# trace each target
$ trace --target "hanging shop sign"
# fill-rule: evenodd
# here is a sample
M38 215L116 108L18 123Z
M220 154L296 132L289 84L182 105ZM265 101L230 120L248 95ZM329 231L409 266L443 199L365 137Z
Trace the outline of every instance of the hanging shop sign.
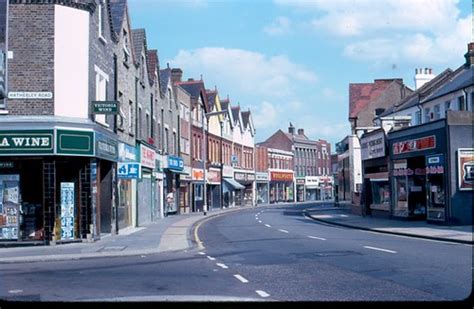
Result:
M92 101L93 111L94 114L118 114L119 106L119 101Z
M56 153L62 155L71 155L90 156L94 156L94 132L92 131L57 129L56 132Z
M142 144L140 144L140 162L143 167L146 167L154 169L156 165L156 152L152 149Z
M0 155L16 155L39 154L54 154L54 130L23 130L21 131L0 131Z
M474 148L461 148L457 150L458 162L458 180L459 190L464 191L470 190L474 190Z
M269 177L268 173L264 172L258 172L256 174L255 173L256 181L261 182L267 182L269 181Z
M42 99L52 99L53 97L53 93L51 92L35 92L15 91L16 92L11 91L13 92L8 92L8 99L33 99L37 100Z
M120 179L139 179L140 177L140 172L141 168L140 167L140 163L130 162L120 162L118 163L117 164L117 177Z
M361 140L361 159L366 160L375 158L384 157L385 155L385 135L383 131L367 136L364 136Z
M203 169L197 169L193 168L192 171L192 180L202 180L200 181L204 180L204 173Z
M118 147L118 155L119 161L124 162L136 162L137 160L136 148L127 144L119 142Z
M432 136L422 137L424 138L412 139L393 143L393 154L395 155L412 152L436 148L436 138L433 134Z
M116 140L109 137L104 134L97 132L96 131L95 135L96 157L107 160L113 161L117 161L118 159L118 143Z
M285 172L270 172L270 176L271 181L288 182L292 182L293 180L293 173Z
M207 179L210 184L220 184L221 180L220 170L218 170L210 169L207 174Z
M299 185L305 185L305 179L303 178L298 178L300 179L296 179L296 184Z
M74 203L75 205L74 183L70 182L61 182L60 186L61 214L61 240L69 240L74 239Z
M169 169L181 171L184 169L184 162L182 158L181 157L173 156L168 156L168 161L167 159L168 166L167 166Z

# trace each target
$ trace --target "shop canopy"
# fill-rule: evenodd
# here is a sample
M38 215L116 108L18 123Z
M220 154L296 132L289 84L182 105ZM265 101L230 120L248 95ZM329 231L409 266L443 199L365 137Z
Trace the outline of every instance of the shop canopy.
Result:
M240 184L236 181L234 179L228 178L224 178L224 181L229 185L235 189L233 190L238 190L243 189L246 187Z

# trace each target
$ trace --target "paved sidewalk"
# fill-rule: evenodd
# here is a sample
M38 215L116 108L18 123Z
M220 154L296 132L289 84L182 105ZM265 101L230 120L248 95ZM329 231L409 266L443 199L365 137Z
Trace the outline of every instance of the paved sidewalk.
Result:
M451 226L431 224L424 221L414 221L391 219L377 218L369 216L361 216L352 214L349 208L345 204L339 207L329 206L319 206L307 209L306 214L309 217L320 222L347 227L405 236L445 241L457 243L474 244L473 239L473 226Z
M181 250L185 250L192 247L189 235L190 228L199 221L224 213L246 209L251 209L251 207L232 207L234 208L212 210L205 215L201 212L188 214L172 215L149 224L142 227L135 228L131 227L120 230L118 235L110 235L102 236L100 240L93 242L82 242L48 246L16 247L0 248L0 263L11 263L67 260L103 257L130 256L150 254L169 251Z

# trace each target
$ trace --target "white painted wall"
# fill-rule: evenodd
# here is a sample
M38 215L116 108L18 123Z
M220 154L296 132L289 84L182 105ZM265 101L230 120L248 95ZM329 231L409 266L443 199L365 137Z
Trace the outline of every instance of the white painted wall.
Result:
M55 4L54 72L54 112L55 116L59 116L83 118L88 118L89 102L88 103L89 69L89 13L83 10L76 9Z

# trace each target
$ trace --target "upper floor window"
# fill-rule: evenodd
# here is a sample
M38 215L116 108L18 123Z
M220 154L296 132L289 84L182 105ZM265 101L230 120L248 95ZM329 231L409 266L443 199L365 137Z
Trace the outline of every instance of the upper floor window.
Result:
M430 112L430 108L425 108L424 111L424 121L425 123L430 122L431 118Z
M129 61L130 54L129 47L129 40L127 31L124 28L123 31L123 45L124 57L124 61L127 62Z
M440 105L438 104L434 106L434 119L436 120L441 118Z
M141 79L144 83L145 79L145 57L143 54L141 57Z
M459 96L458 99L458 110L462 111L467 110L467 105L465 99L465 97L463 96Z
M97 66L95 66L96 78L95 88L96 92L96 101L106 101L107 99L107 89L109 78L109 76ZM107 126L106 119L105 115L96 114L95 119L97 122Z
M415 123L413 124L417 125L420 125L422 122L422 118L421 111L417 111L416 110L414 119Z

